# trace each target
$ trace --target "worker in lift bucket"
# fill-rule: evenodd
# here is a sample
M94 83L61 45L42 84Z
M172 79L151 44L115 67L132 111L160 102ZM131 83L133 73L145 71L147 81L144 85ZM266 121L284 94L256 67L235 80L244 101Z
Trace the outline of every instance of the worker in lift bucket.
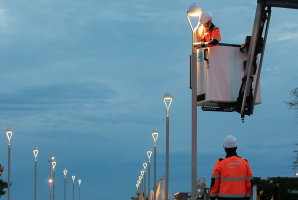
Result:
M208 12L203 12L200 17L199 20L199 24L203 24L202 25L200 28L196 29L195 34L198 44L197 43L197 48L208 47L212 47L218 45L221 39L220 31L218 27L215 26L212 22L212 15Z
M229 135L223 140L223 146L226 153L225 157L218 159L216 163L212 173L210 195L210 199L213 200L217 197L218 200L249 200L250 198L252 182L253 177L248 161L238 156L236 152L238 143L236 139L233 136Z

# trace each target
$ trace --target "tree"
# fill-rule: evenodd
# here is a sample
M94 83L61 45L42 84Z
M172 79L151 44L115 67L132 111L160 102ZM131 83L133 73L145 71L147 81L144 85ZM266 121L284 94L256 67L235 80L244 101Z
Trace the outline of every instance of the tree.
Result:
M288 102L284 102L288 105L289 109L293 109L297 111L297 115L298 113L298 87L296 88L294 88L290 93L292 97L293 95L294 99L295 100L291 100Z
M5 194L7 192L3 190L8 187L8 183L4 181L1 179L0 180L0 199L1 197L1 196ZM3 169L0 169L1 173L3 170ZM0 163L0 168L1 168L1 164Z
M297 115L298 113L298 87L297 87L293 89L290 94L294 97L294 100L290 100L289 102L284 102L288 105L289 109L293 109L297 111ZM295 155L294 159L295 159L290 166L293 166L293 170L296 170L298 167L298 150L294 150L293 153L295 153ZM298 145L298 143L296 144L294 145Z

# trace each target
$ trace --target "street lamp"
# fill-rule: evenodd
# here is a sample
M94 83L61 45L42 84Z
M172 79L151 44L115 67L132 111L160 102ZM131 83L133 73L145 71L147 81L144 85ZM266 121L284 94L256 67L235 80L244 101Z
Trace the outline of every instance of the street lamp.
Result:
M13 134L13 131L11 129L7 129L6 133L8 140L8 200L10 200L10 141Z
M63 171L65 177L64 184L64 200L66 200L66 179L67 171L66 167Z
M154 141L154 200L156 200L156 142L159 134L157 130L153 130L152 133L152 134Z
M152 154L152 150L150 148L147 150L148 162L148 199L150 199L150 158Z
M192 78L191 76L192 102L192 157L191 178L191 200L195 200L196 198L196 190L197 170L197 49L194 44L195 42L195 31L198 25L198 23L196 23L194 28L191 22L190 17L196 18L199 22L199 18L202 12L200 7L196 4L194 2L189 8L187 12L187 16L192 32L192 46L191 67L191 72Z
M72 177L73 181L73 200L74 200L74 185L75 175L73 173Z
M144 195L145 193L145 170L143 169L141 170L142 180L142 188Z
M55 158L51 155L50 161L49 159L48 162L50 162L50 182L49 180L50 184L50 200L51 200L52 191L51 190L51 185L53 180L52 179L52 163L54 159Z
M35 157L35 181L34 196L34 200L36 200L36 183L37 169L37 162L38 148L36 148L38 147L34 148L33 152Z
M145 161L143 162L144 172L144 194L146 194L146 172L147 162Z
M173 97L172 96L169 92L166 92L163 98L166 108L166 166L165 183L165 199L168 200L169 182L169 109L172 102Z
M54 200L54 195L55 195L54 191L55 187L55 171L56 161L54 158L52 161L53 175L53 200Z
M52 179L50 177L49 181L50 185L50 200L51 200L51 187Z
M79 186L79 200L80 200L80 191L81 179L78 180Z

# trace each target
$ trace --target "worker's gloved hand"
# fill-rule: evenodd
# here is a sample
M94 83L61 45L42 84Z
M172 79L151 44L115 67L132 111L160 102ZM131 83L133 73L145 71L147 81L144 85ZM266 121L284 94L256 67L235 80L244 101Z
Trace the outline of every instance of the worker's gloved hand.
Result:
M197 46L197 50L199 48L207 47L208 45L204 43L200 42L199 42Z

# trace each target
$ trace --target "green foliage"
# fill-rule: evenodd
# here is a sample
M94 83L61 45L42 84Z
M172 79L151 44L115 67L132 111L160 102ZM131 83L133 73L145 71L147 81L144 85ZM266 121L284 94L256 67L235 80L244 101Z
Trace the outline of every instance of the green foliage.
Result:
M7 192L3 190L8 187L8 183L4 181L1 179L0 180L0 199L1 197L1 196L5 194ZM0 163L0 167L1 169L1 165Z
M255 177L254 177L253 181L253 185L257 185L257 192L259 195L261 191L268 194L277 194L278 192L278 199L281 200L297 200L298 198L298 194L291 194L290 192L294 190L298 190L298 178L280 177L270 177L269 176L267 180L261 180L261 178Z

